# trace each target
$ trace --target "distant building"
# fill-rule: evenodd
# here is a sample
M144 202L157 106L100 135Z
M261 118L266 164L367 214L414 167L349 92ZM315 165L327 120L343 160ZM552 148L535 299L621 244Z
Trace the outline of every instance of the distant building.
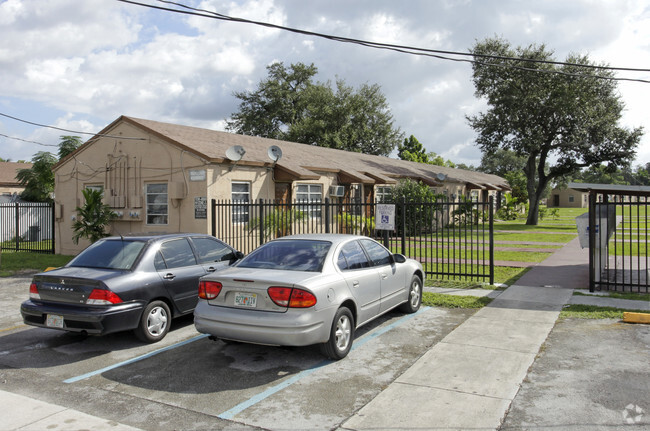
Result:
M568 188L563 189L553 189L550 194L549 198L547 200L547 207L552 208L586 208L589 206L588 199L588 193Z
M14 202L18 196L24 189L24 188L17 179L16 176L19 170L24 169L29 169L32 167L32 163L11 162L0 162L0 203L7 203Z
M111 234L125 234L131 232L210 232L212 220L209 205L212 199L244 202L241 210L245 212L245 203L261 199L288 202L298 200L322 201L326 198L344 202L360 201L369 202L378 201L401 179L408 178L423 182L439 193L455 199L461 196L483 198L511 190L506 180L494 175L303 144L242 135L121 116L54 166L57 240L57 253L74 254L88 244L75 245L72 241L71 226L76 215L75 208L83 203L82 190L88 188L103 190L104 200L119 215L110 228ZM233 213L231 219L218 221L242 226L241 214Z

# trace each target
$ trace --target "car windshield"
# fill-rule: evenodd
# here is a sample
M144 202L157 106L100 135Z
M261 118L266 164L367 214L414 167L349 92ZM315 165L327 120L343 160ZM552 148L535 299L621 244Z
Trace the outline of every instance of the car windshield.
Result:
M117 239L100 241L92 245L83 251L70 262L68 266L79 267L98 268L130 270L133 266L145 245L144 241L123 240Z
M238 267L276 269L281 270L300 271L319 272L322 270L325 258L332 244L328 241L306 240L279 240L265 244L254 251L247 256L237 265Z

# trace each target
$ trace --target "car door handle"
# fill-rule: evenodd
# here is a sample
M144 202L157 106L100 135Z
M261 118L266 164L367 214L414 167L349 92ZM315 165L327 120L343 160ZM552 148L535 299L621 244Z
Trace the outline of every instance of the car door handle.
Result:
M388 277L389 276L385 273L381 273L380 275L382 279L387 279Z
M167 280L171 280L175 278L175 275L172 273L167 273L163 278Z
M216 268L211 266L212 267L207 268L207 272L211 272L209 273L216 271Z
M352 284L354 288L358 288L359 286L359 281L355 280Z

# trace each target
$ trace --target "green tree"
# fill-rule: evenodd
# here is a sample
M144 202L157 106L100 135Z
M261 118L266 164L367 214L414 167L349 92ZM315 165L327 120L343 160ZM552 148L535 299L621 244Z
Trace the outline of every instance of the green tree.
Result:
M428 163L429 159L427 154L422 144L412 134L408 139L404 139L403 143L398 146L398 155L399 159L404 160L422 163Z
M82 139L78 136L60 136L61 141L59 144L58 156L60 160L75 150L82 144Z
M20 169L17 173L16 177L25 188L20 197L26 201L39 202L51 202L55 184L54 174L52 168L57 161L69 154L82 144L81 138L77 136L60 136L61 141L58 146L58 160L52 153L46 152L37 152L32 159L33 166L28 169Z
M84 205L76 208L77 216L73 222L72 227L74 234L72 238L75 244L78 244L79 239L84 238L88 239L92 243L102 238L108 236L105 229L116 216L109 206L103 203L103 191L92 189L84 189L82 191L84 198Z
M392 115L379 86L364 84L357 91L338 78L334 90L331 83L314 83L313 79L318 69L312 64L308 66L302 63L293 64L288 68L282 63L275 63L267 67L268 78L260 82L256 90L251 92L234 92L235 97L241 100L238 112L233 113L226 128L237 133L291 141L376 155L389 155L404 136L399 129L394 129Z
M498 38L490 38L474 45L473 81L476 96L485 98L488 104L487 112L467 118L471 127L478 133L477 142L483 153L494 152L501 148L514 151L527 158L522 170L526 176L529 206L526 224L537 225L539 203L546 189L555 179L573 175L582 168L606 161L612 166L625 165L632 160L642 134L642 128L630 130L617 126L624 106L618 93L613 72L598 67L585 56L569 55L564 65L551 63L554 54L543 45L512 48L508 42ZM540 64L529 60L546 61Z
M603 164L595 164L583 170L574 176L573 180L577 182L600 184L626 185L630 183L624 178L624 172L620 169L615 167L611 167Z
M51 202L54 189L54 174L51 169L57 160L53 154L41 151L35 154L32 160L33 164L31 168L18 170L16 177L24 189L20 196L23 200L34 202Z
M637 166L634 172L631 176L633 180L632 184L641 185L650 185L650 161L644 165Z
M484 152L481 159L481 164L478 169L479 171L500 176L507 180L511 188L511 195L519 202L528 202L527 179L523 171L526 165L526 157L508 149L500 148L493 152Z
M455 164L449 160L445 161L443 157L433 152L426 153L422 144L412 135L408 139L404 139L403 143L398 145L398 157L402 160L404 160L441 166L455 167Z
M404 200L407 204L405 209L406 233L411 234L423 230L436 229L439 215L432 206L426 204L435 202L442 195L437 195L431 188L421 182L408 179L401 179L396 186L391 189L391 194L386 203L400 203ZM400 230L403 225L401 210L396 213L396 225Z

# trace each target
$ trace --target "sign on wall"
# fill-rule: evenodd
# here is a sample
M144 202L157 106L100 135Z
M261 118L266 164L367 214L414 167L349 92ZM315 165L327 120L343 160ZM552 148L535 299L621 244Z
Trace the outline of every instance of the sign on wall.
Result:
M195 219L207 219L207 198L205 197L195 197L194 202Z

